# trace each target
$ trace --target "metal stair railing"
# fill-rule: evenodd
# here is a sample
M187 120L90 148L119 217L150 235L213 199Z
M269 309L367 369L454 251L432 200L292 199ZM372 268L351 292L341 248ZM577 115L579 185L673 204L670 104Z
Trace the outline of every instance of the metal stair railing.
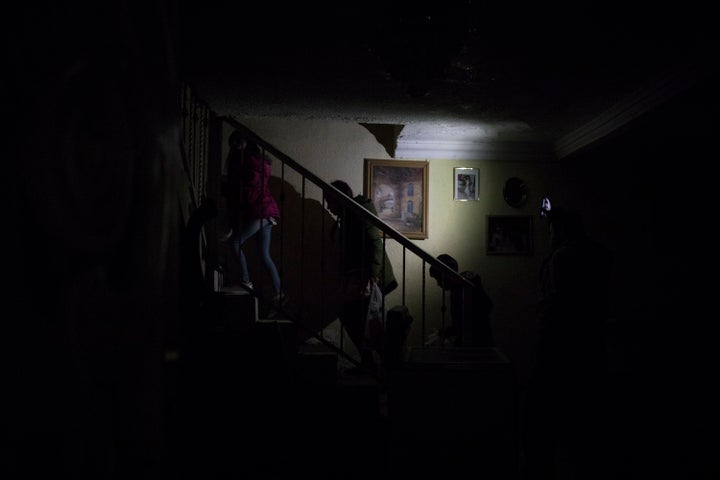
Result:
M301 198L305 199L305 188L306 180L322 190L322 202L324 206L326 194L331 194L340 201L343 208L375 226L382 232L383 249L388 238L395 240L402 248L402 266L399 284L402 288L402 305L406 305L406 276L405 269L408 251L422 261L421 313L421 338L425 339L426 309L426 286L425 279L426 267L432 266L439 271L444 280L449 280L456 284L463 286L463 302L467 302L470 298L475 287L472 283L414 243L404 235L367 210L359 204L332 185L326 182L286 154L258 135L233 117L228 116L219 118L236 130L240 131L250 140L256 143L263 151L271 154L282 163L281 172L284 181L285 167L289 167L301 176L302 180ZM324 344L335 350L353 363L358 364L357 360L346 354L342 348L342 342L339 349L316 332L308 330L311 335ZM297 317L293 317L291 312L280 310L300 326L307 329ZM463 333L468 332L465 326L469 325L470 318L462 318ZM447 310L444 290L441 309L443 313ZM464 308L463 313L470 309Z

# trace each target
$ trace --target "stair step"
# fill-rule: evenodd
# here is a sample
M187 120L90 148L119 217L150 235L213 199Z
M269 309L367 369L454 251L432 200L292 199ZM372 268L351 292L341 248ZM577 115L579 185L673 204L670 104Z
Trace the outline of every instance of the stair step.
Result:
M257 318L255 322L256 324L271 325L277 325L281 327L294 326L293 320L277 318L279 319L269 318Z
M337 379L337 369L338 355L336 351L329 347L321 344L304 344L298 345L295 360L295 371L298 381L313 384L335 385Z
M285 319L266 319L260 318L255 323L254 329L267 332L267 341L278 343L286 361L289 364L294 361L296 354L296 349L297 327L293 321Z
M255 322L259 319L258 314L258 299L246 291L234 290L225 290L215 293L215 299L218 304L219 311L218 318L218 327L233 329L238 328L242 329L250 327Z
M298 346L298 353L306 355L317 355L321 356L326 355L333 356L337 357L337 352L331 347L323 344L319 344L309 343L306 342Z

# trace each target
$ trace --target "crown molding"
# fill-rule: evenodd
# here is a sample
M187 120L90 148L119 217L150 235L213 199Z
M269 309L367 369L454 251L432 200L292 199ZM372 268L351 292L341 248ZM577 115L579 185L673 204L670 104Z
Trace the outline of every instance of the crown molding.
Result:
M484 142L456 140L451 141L443 140L403 140L398 140L394 158L399 159L420 159L475 160L495 160L525 162L540 162L556 160L554 154L548 144L532 142Z
M631 121L654 109L666 101L692 86L696 80L696 74L692 69L684 68L665 73L653 79L646 85L598 115L594 119L556 141L552 147L556 158L561 159L595 142L617 130Z

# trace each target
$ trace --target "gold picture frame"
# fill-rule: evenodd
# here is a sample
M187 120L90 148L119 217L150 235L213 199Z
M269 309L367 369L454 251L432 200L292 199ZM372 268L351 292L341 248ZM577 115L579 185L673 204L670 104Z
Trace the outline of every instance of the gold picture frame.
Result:
M429 161L365 159L365 171L364 194L372 200L377 211L379 218L410 239L428 239L428 179Z

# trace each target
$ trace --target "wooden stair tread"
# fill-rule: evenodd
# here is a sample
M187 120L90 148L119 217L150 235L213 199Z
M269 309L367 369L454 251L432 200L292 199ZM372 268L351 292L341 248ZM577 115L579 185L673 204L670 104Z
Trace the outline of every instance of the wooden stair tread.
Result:
M305 355L317 355L338 356L337 352L331 347L321 344L312 344L304 343L298 346L298 353Z

